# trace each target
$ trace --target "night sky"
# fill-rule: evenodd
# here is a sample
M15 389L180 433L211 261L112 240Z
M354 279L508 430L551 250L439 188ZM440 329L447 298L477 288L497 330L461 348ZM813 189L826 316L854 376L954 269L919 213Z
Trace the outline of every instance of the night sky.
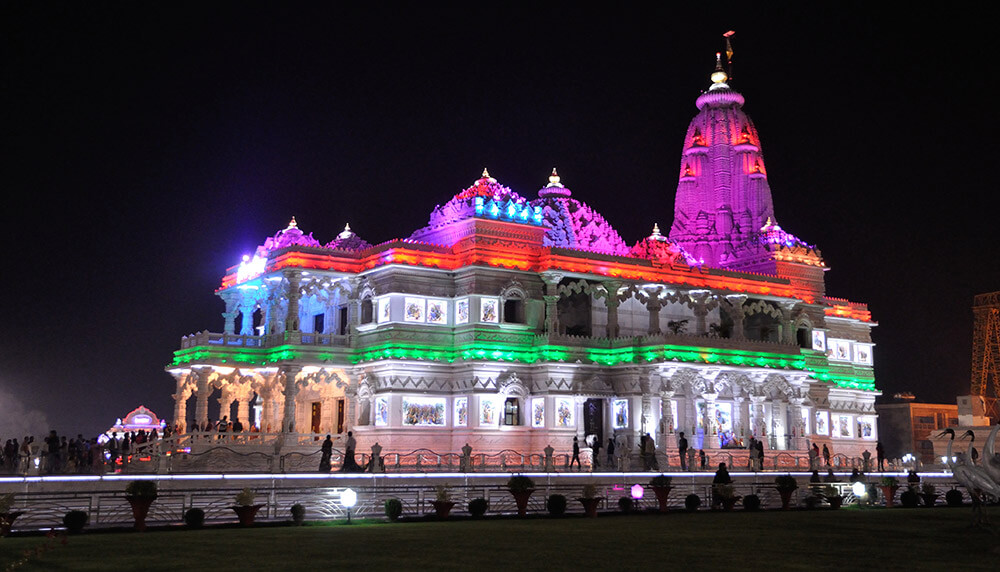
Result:
M906 13L873 12L872 2L763 11L759 2L696 11L602 3L599 10L464 2L459 10L422 2L405 9L275 4L267 8L215 3L53 7L22 1L1 7L4 111L2 169L5 270L0 285L0 439L24 429L95 434L141 403L170 418L174 381L164 370L183 335L202 330L221 331L223 304L213 293L226 269L296 217L301 228L325 244L346 224L372 243L405 236L425 224L432 209L475 181L485 165L494 178L531 198L555 165L573 194L602 213L630 245L649 233L654 221L669 229L684 134L728 29L736 30L733 86L746 96L745 109L759 129L778 221L785 229L820 248L828 265L827 295L868 303L879 325L874 331L877 386L887 395L909 389L922 401L951 403L969 388L973 294L1000 289L997 174L998 124L991 31L984 13L907 8Z

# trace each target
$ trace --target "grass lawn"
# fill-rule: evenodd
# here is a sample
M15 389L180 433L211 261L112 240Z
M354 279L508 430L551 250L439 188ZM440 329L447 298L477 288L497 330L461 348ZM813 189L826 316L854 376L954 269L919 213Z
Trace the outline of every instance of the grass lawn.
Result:
M400 570L536 570L571 569L630 570L695 569L813 569L1000 570L1000 536L997 531L971 527L971 509L895 509L741 512L712 512L599 516L596 520L579 517L514 519L458 520L443 522L419 521L392 524L372 521L318 523L302 527L266 526L249 529L214 527L189 532L181 528L137 533L92 532L68 537L66 545L40 536L0 539L0 571L6 571L24 552L48 542L53 547L15 570L111 570L115 571L200 570L323 570L327 569Z

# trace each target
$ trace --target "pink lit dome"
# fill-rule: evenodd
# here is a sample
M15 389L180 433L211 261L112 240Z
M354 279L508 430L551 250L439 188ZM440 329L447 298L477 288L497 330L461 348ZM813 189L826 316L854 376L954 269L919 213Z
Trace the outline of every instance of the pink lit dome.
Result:
M349 224L346 224L344 230L332 241L326 244L325 248L344 250L353 250L351 251L363 250L372 246L371 244L361 238L351 230Z
M543 223L547 230L543 243L546 246L564 247L620 255L629 255L630 250L621 237L602 216L586 204L571 197L571 191L563 185L557 172L554 168L548 184L538 191L539 198L531 202L532 207L541 207Z
M526 200L509 188L498 183L496 179L489 175L488 170L484 169L482 176L468 188L453 196L453 198L443 205L439 205L432 211L427 228L435 228L454 221L475 216L476 212L476 199L481 198L485 202L492 201L497 204L516 204L521 210L526 204Z
M300 230L294 217L293 216L287 228L280 231L273 236L266 239L264 245L257 248L257 254L262 255L262 250L265 257L267 253L294 245L313 247L321 247L319 241L314 238L310 232L307 236Z
M637 258L648 259L660 264L669 265L683 264L689 266L694 266L700 263L682 248L671 242L661 234L658 224L654 224L653 233L635 244L630 251L630 255Z

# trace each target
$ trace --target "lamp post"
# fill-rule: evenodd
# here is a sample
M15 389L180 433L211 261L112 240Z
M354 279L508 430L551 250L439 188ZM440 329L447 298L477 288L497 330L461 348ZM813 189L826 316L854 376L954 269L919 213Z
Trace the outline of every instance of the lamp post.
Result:
M860 481L855 481L852 486L852 491L858 500L858 506L860 507L864 506L863 499L866 495L867 491L866 487L864 483Z
M347 524L351 524L351 508L354 507L357 501L357 493L348 487L342 491L340 497L340 502L347 510Z

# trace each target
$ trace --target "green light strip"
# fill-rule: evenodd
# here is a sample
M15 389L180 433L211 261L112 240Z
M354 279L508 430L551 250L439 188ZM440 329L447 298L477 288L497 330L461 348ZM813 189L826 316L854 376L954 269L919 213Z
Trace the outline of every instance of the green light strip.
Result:
M446 349L402 342L388 342L379 345L357 350L346 356L352 365L364 362L399 359L453 363L457 361L494 361L532 364L542 362L567 361L577 359L610 367L626 364L639 364L660 361L670 361L809 371L814 379L832 383L839 387L869 391L875 391L874 378L829 374L829 367L807 364L803 356L797 355L686 346L659 345L611 349L579 348L551 345L523 348L501 343L475 343L456 349ZM225 363L260 365L296 359L304 355L295 346L285 345L269 349L242 349L238 351L222 351L203 346L175 352L173 366L210 361ZM333 361L338 356L323 352L315 357L320 361Z

